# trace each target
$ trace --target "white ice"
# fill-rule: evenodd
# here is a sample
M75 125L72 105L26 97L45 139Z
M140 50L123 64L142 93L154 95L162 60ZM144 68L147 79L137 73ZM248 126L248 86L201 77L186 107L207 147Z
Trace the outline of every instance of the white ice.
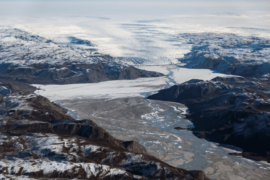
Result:
M151 71L155 71L160 72L165 74L167 76L155 78L141 78L133 80L121 80L109 81L97 83L80 84L60 85L44 85L34 84L35 87L39 88L35 93L46 97L53 101L62 100L72 99L95 98L115 98L128 97L145 96L145 93L154 93L163 88L182 83L192 79L196 79L209 80L218 76L227 76L223 74L214 73L210 70L202 69L189 69L183 68L173 65L167 66L137 66L139 68Z

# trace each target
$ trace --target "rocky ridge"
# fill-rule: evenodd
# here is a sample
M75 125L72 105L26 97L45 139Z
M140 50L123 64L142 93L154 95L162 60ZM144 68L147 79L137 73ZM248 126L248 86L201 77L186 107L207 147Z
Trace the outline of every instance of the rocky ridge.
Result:
M186 34L181 34L175 39L180 39L188 44L192 44L192 48L190 52L184 55L184 57L179 59L180 62L187 64L184 66L189 68L206 69L211 69L221 73L238 75L248 77L261 77L265 75L269 76L270 70L270 65L269 61L270 55L270 39L258 37L250 37L241 36L233 34L225 33L184 33Z
M6 78L0 77L0 105L1 109L0 124L0 177L3 179L22 179L39 178L48 179L57 178L61 179L66 178L71 179L75 178L80 179L170 179L201 180L208 180L202 171L189 171L173 167L152 156L148 155L144 147L133 141L122 141L115 138L106 131L89 119L83 120L76 120L67 115L67 110L43 97L34 94L35 88L25 83Z
M39 36L17 29L0 29L0 70L1 76L5 76L12 77L19 81L30 83L49 84L61 84L84 83L92 83L111 80L134 79L142 77L157 77L164 75L160 73L147 71L138 69L114 58L108 55L101 54L96 51L90 41L81 39L74 37L69 37L71 45L61 45Z
M218 77L209 81L195 80L191 80L182 84L173 86L167 89L161 90L156 94L149 96L149 99L169 101L177 102L185 104L188 108L189 112L185 117L194 123L195 128L189 128L196 136L222 144L227 144L236 146L242 148L243 152L238 154L236 153L233 155L238 155L257 160L267 160L270 164L270 146L269 142L270 138L270 95L269 91L270 87L270 80L266 78L262 79L237 77ZM176 129L182 130L186 128L176 127Z

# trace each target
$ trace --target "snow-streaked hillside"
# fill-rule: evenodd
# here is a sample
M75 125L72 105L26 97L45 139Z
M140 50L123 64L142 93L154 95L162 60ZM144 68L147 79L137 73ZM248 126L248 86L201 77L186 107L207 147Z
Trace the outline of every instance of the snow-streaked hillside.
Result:
M2 29L0 32L0 73L9 76L14 76L25 82L54 83L74 83L97 82L109 80L128 79L135 79L141 77L154 77L163 76L160 73L150 72L138 69L122 62L108 55L99 54L95 49L91 48L92 45L90 41L79 39L71 36L71 43L74 45L59 45L50 40L16 29Z
M57 64L57 63L62 64L66 62L89 63L89 64L96 63L105 59L100 55L94 54L93 50L84 46L85 47L71 46L62 46L57 44L52 41L39 36L33 35L27 32L16 29L0 29L0 44L1 50L0 57L2 62L8 62L21 65L22 66L28 66L32 64L40 63ZM109 64L112 66L114 64ZM120 66L120 64L116 64Z
M226 73L245 76L261 76L270 73L270 39L263 38L250 36L245 37L233 34L229 34L223 33L219 34L213 33L204 33L192 34L188 33L179 35L178 39L185 39L188 43L193 45L191 52L187 53L184 57L179 59L180 62L186 63L186 67L195 68L203 68L216 70L217 72Z

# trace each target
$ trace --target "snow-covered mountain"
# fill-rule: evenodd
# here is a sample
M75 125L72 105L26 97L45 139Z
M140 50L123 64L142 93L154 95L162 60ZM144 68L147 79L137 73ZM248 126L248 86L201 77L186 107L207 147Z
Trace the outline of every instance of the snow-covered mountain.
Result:
M163 75L160 73L144 71L124 63L108 55L100 54L91 46L93 46L90 41L79 39L74 37L70 37L71 45L63 45L57 44L50 40L16 29L0 29L0 73L18 78L19 76L19 80L31 83L76 83L97 82L109 80L134 79L141 77L157 77Z
M250 36L246 37L233 34L219 33L221 34L211 33L188 33L186 34L182 34L178 36L178 39L183 39L189 44L193 44L191 52L187 53L184 57L179 59L182 63L186 63L186 67L192 68L211 69L215 70L215 71L227 74L232 74L244 76L255 76L260 77L266 74L270 73L270 39L255 37Z

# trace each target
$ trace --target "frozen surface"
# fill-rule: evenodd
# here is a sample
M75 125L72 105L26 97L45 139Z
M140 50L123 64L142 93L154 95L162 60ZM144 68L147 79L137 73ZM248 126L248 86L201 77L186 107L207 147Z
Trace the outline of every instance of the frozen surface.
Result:
M192 79L196 79L209 80L215 77L220 76L226 76L222 74L214 73L209 70L188 69L179 67L175 65L169 65L167 66L136 66L139 68L144 69L150 71L155 71L163 73L167 76L163 77L153 78L142 78L134 80L120 80L104 82L97 83L83 84L61 85L42 85L34 84L35 87L39 88L36 93L44 96L54 101L58 100L73 99L77 98L79 99L88 97L93 98L114 98L123 97L142 96L143 93L155 92L163 88L167 88L175 84L179 84Z

